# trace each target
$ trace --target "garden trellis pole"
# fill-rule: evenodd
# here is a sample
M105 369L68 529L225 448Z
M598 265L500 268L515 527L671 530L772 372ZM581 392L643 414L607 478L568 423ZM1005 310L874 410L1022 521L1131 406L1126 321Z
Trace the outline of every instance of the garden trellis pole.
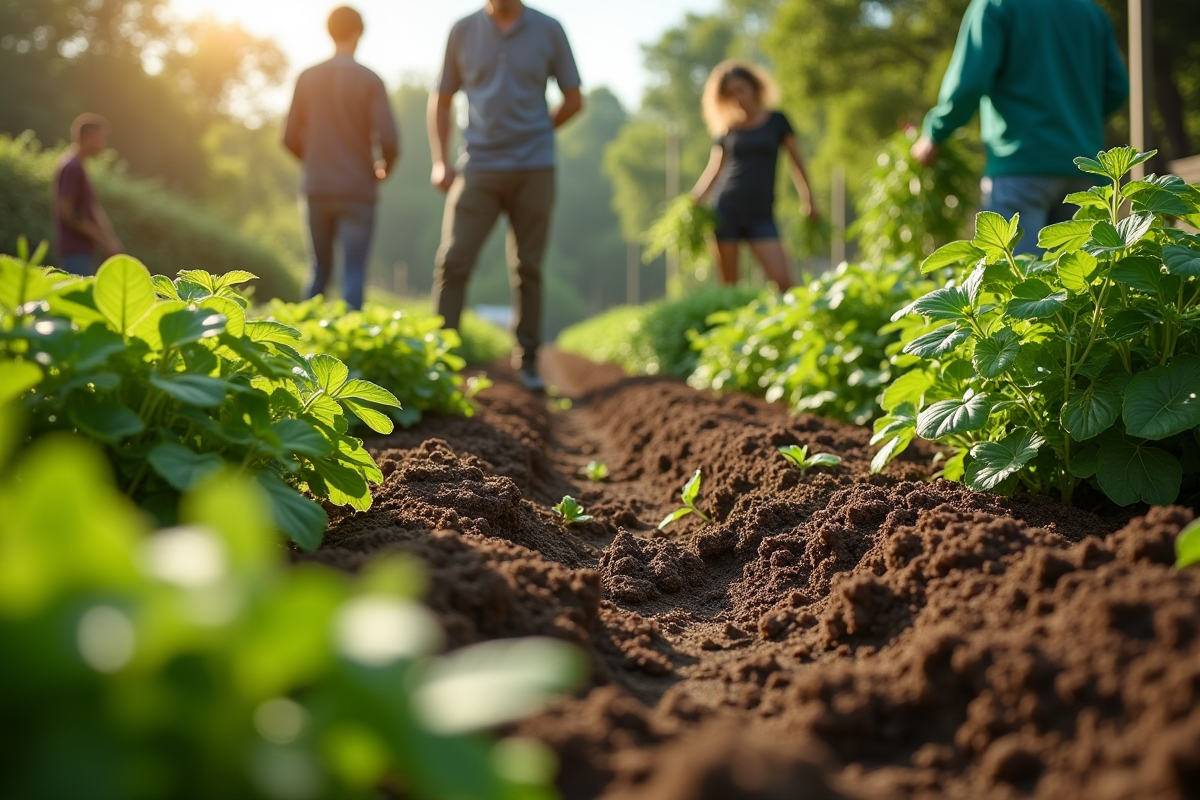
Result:
M1151 107L1153 42L1152 35L1152 0L1129 0L1128 12L1129 22L1130 110L1130 131L1131 145L1141 153L1150 149L1151 118ZM1146 176L1146 164L1140 164L1133 168L1131 179L1140 180Z

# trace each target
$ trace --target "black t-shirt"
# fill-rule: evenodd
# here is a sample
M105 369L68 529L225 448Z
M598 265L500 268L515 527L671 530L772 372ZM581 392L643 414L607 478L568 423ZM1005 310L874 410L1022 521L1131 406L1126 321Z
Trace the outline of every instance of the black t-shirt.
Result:
M716 196L715 206L719 212L740 217L769 217L773 215L777 166L780 147L793 130L786 116L779 111L772 111L767 120L758 127L747 129L732 129L715 142L725 150L725 159Z

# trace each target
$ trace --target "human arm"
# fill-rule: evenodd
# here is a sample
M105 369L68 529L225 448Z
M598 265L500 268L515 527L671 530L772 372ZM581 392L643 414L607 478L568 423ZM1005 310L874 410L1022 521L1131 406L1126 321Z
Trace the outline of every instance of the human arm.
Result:
M719 144L715 144L710 151L710 158L708 164L691 192L698 203L705 203L711 190L724 167L725 153L724 147Z
M116 255L124 251L124 246L116 234L109 218L105 211L98 203L94 203L93 210L93 214L97 221L101 230L105 237L105 241L102 245L110 255Z
M84 235L107 252L112 254L114 241L110 241L109 236L99 221L81 212L76 196L65 195L58 198L57 212L64 225L75 232ZM115 242L117 249L119 249L119 242Z
M401 146L400 137L387 95L385 86L378 80L371 106L371 116L372 128L379 144L381 159L375 163L375 172L377 179L382 180L388 176L400 156Z
M448 192L456 176L455 168L450 164L447 155L451 126L451 116L453 96L435 92L430 95L427 111L427 128L433 165L431 176L431 184L443 192Z
M283 143L286 149L297 159L303 161L304 155L304 134L307 112L303 89L304 76L302 74L295 87L293 98L286 121L283 137Z
M794 133L789 133L783 141L783 145L789 157L790 170L793 181L801 200L801 210L804 215L811 220L819 220L819 213L813 195L811 184L799 150L798 142Z
M555 129L560 127L582 111L584 103L581 88L577 87L563 91L563 101L557 109L553 112L552 117Z
M942 82L938 104L926 116L923 127L923 135L913 147L912 154L916 160L927 166L934 160L940 147L956 130L969 122L975 114L983 97L992 90L996 76L1002 67L1006 44L1006 33L1000 17L1001 10L989 0L973 0L963 20L954 52Z

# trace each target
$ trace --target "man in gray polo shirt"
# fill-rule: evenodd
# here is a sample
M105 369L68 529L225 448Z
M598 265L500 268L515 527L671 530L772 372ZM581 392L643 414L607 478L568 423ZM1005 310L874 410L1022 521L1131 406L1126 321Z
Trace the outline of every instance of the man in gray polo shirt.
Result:
M399 156L399 138L384 84L374 72L355 61L354 54L364 29L360 14L346 5L333 10L326 25L335 45L335 57L304 71L298 78L284 136L284 145L302 162L313 274L306 290L306 298L325 293L333 268L335 238L340 240L344 255L344 283L342 295L351 308L360 309L363 301L365 272L374 225L378 182L386 178Z
M432 184L448 194L433 286L433 304L448 328L458 328L468 281L481 247L503 211L509 218L507 253L514 302L517 346L513 356L523 384L534 391L545 387L536 369L536 355L541 342L542 262L547 242L555 190L555 130L582 110L580 78L565 32L557 21L515 0L489 0L484 9L457 22L451 32L442 71L428 109L429 137L433 159ZM457 171L448 158L452 98L460 89L466 93L469 109L464 148ZM553 76L565 100L552 114L546 100L547 82Z

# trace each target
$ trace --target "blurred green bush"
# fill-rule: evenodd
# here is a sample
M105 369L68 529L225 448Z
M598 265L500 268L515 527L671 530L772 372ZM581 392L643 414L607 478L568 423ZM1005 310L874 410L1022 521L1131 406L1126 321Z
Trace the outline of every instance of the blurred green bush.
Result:
M268 248L239 235L228 222L149 181L127 177L111 164L99 160L88 166L98 197L129 253L154 269L188 270L199 269L218 274L242 269L260 277L251 287L256 298L294 300L300 297L300 276ZM24 234L33 243L52 240L52 184L55 164L62 151L42 149L33 138L0 136L0 253L15 254L18 238Z

